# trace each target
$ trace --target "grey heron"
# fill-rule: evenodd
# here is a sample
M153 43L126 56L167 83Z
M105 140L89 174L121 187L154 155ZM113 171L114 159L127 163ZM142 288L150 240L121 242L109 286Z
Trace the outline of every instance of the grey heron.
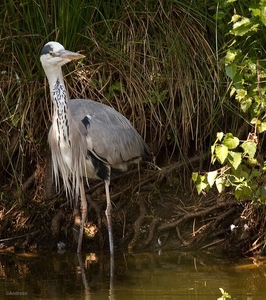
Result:
M52 124L48 136L48 140L52 155L52 163L54 178L57 187L59 184L59 179L61 176L67 195L74 195L77 200L80 196L81 202L80 207L81 215L81 219L77 250L77 253L81 251L83 236L84 225L87 217L87 204L84 186L84 178L100 179L105 182L106 201L107 201L105 214L106 214L109 239L110 254L113 254L113 242L111 212L111 203L109 190L111 171L117 169L121 171L126 171L129 165L135 163L139 163L143 156L150 155L150 149L127 118L114 109L108 106L92 100L82 99L69 100L65 86L61 67L71 61L84 58L85 56L78 53L66 50L60 43L52 41L45 44L42 50L40 59L49 83L51 97L53 105L53 109Z

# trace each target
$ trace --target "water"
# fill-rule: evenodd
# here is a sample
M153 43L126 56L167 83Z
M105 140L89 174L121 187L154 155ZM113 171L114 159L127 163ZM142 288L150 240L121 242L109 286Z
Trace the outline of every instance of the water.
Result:
M117 254L115 258L115 273L113 283L110 288L109 259L108 255L99 255L92 253L83 254L79 257L74 253L67 252L60 254L55 252L45 253L21 254L5 253L0 255L0 299L88 299L92 300L105 299L118 300L122 299L131 300L135 299L140 300L172 299L193 300L215 300L221 296L220 287L227 291L235 300L266 300L266 258L248 258L237 261L229 259L218 257L213 254L199 253L183 253L175 251L168 252L152 253Z

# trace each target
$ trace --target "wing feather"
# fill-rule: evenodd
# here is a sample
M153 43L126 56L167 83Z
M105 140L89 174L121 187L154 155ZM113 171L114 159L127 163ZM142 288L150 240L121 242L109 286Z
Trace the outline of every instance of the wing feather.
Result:
M81 134L86 136L88 150L92 152L97 157L103 161L106 162L112 166L116 166L128 162L136 160L145 155L150 155L150 149L129 121L121 114L112 108L106 105L90 100L75 99L77 100L70 100L69 107L73 118Z

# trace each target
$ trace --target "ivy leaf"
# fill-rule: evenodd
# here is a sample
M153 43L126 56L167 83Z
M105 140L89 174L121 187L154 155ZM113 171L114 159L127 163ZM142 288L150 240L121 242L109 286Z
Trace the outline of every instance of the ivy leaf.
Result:
M238 168L242 160L242 153L238 152L229 151L228 153L228 157L227 157L229 162L235 170Z
M246 141L244 142L243 142L241 146L248 155L250 159L254 158L257 148L256 143L253 141Z
M218 174L218 172L216 169L215 171L209 172L208 172L207 177L208 185L209 183L210 187L212 187Z
M217 159L221 164L223 164L228 155L228 147L224 145L217 145L215 151Z
M239 144L239 140L238 138L233 136L231 133L227 133L224 138L223 143L224 145L228 147L228 149L232 149L236 148Z

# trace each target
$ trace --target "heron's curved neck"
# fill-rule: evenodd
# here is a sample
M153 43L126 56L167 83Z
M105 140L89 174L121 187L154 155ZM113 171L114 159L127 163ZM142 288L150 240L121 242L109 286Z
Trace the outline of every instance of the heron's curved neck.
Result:
M50 88L51 93L58 79L64 85L63 75L62 71L61 66L52 66L54 67L48 66L43 66L44 68L44 70L48 80Z

